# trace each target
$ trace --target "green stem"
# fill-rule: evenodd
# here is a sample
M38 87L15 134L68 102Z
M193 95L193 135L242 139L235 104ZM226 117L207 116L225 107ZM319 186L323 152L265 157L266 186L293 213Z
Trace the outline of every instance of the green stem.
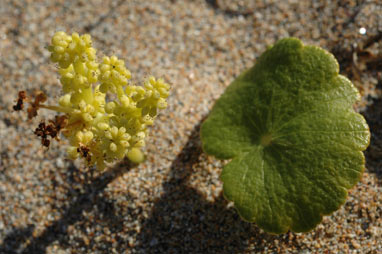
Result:
M39 104L39 107L42 108L48 109L53 111L65 113L69 114L73 112L71 109L61 107L57 106L47 105Z

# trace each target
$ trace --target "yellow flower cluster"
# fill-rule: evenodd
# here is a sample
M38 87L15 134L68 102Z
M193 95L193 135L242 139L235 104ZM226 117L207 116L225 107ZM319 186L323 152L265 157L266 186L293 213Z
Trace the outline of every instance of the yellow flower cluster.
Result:
M57 32L52 39L51 44L48 48L51 53L51 60L59 65L60 82L62 82L64 95L59 99L59 105L54 110L65 113L68 119L63 134L70 140L70 146L67 150L70 158L75 159L82 156L89 165L96 165L98 169L103 169L107 163L126 157L135 162L141 162L144 156L140 150L145 144L145 138L147 134L147 126L152 125L158 111L167 107L166 99L169 95L170 86L161 79L149 77L142 87L129 84L128 81L131 77L131 73L125 66L124 61L119 59L115 56L103 58L102 63L97 63L96 51L92 46L91 38L89 34L81 35L74 33L70 36L63 32ZM115 94L110 97L116 100L106 100L106 93Z

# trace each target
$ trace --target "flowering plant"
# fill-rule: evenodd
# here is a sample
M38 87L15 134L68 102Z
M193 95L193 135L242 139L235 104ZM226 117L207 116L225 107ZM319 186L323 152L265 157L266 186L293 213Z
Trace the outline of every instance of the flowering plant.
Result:
M58 65L58 70L64 94L59 98L58 105L49 105L43 104L46 100L46 95L40 92L33 100L27 97L25 92L21 91L14 109L20 111L23 107L23 101L28 101L30 105L28 109L28 117L31 118L37 115L37 110L41 108L50 109L64 114L46 124L42 122L34 133L42 138L42 144L48 147L50 143L49 138L57 138L60 131L69 139L70 145L66 151L71 159L82 157L89 166L96 165L98 169L103 169L110 162L127 157L132 161L138 163L143 161L144 157L140 149L145 146L145 138L148 133L147 127L151 125L160 110L166 108L167 104L166 99L169 95L170 86L161 79L150 77L145 81L143 86L130 85L131 73L125 66L125 62L115 56L103 57L102 62L98 62L95 50L92 46L91 36L87 34L81 35L74 33L70 36L64 32L56 32L48 49L51 53L51 60Z

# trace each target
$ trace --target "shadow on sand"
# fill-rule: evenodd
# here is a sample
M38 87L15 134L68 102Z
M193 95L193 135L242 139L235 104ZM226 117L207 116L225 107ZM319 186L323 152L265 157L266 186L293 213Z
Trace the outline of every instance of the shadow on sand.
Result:
M376 174L377 177L381 185L382 177L382 118L382 98L377 98L379 99L374 100L372 105L367 108L363 114L369 126L371 134L370 144L368 148L365 153L366 161L366 167L369 172Z
M227 208L227 202L221 194L215 202L210 202L205 199L202 193L192 187L189 186L188 181L193 171L193 165L199 162L199 159L202 152L201 143L199 136L200 124L198 124L191 134L187 143L171 165L171 171L170 178L164 185L164 193L155 203L151 215L147 220L143 222L142 230L137 239L138 244L134 247L137 253L190 253L189 250L195 250L191 253L239 253L247 251L249 241L256 246L252 251L261 251L266 247L271 250L273 248L268 244L275 239L282 241L289 237L289 234L279 236L275 236L259 232L259 230L255 225L242 221L239 217L236 211L232 208Z
M130 243L122 238L113 244L105 242L101 244L89 236L90 241L86 246L82 239L73 237L68 231L73 224L81 224L76 229L87 235L86 227L97 225L107 227L116 235L123 234L124 215L115 210L115 205L112 200L105 198L102 194L109 183L132 167L128 162L124 162L109 170L94 177L92 171L82 172L73 166L69 167L69 176L67 181L75 185L78 177L82 177L84 183L81 192L76 191L74 187L69 193L67 197L69 205L63 209L61 218L48 225L38 237L32 237L34 225L29 225L25 228L17 228L4 237L3 243L0 247L0 253L43 254L47 252L47 247L54 243L65 249L74 243L78 244L77 253L109 253L112 248L122 253L130 248L133 253L184 253L188 250L193 249L197 252L210 253L238 253L247 251L249 240L255 248L250 251L260 251L267 247L268 251L278 247L271 242L277 239L281 241L289 241L292 234L276 236L261 233L257 227L240 219L236 211L232 208L227 208L227 201L221 196L214 202L207 201L201 193L187 184L192 172L193 165L197 163L202 152L199 137L200 124L198 124L193 131L183 149L172 163L169 180L164 184L164 194L156 201L149 217L141 223L142 227L132 248ZM92 212L95 218L91 219L83 216L84 212ZM129 235L136 236L136 232L132 229ZM132 218L139 217L133 214ZM135 211L126 211L132 213Z

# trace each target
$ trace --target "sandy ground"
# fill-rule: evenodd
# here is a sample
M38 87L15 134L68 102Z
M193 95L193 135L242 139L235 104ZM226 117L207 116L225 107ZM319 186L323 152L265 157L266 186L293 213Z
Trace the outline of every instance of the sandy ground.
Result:
M74 1L0 0L0 243L0 253L205 253L382 253L382 101L380 95L382 70L381 59L382 4L379 0L369 1L269 1L182 0L128 1ZM309 233L288 233L278 236L266 234L255 225L242 221L232 206L222 198L219 176L223 163L202 153L199 135L199 126L217 98L238 74L250 66L269 44L288 36L298 37L308 44L319 45L334 53L339 60L342 73L352 79L361 92L363 100L354 107L364 114L369 122L372 134L371 145L366 153L367 167L362 180L350 192L346 204ZM36 91L42 90L49 94L49 102L53 103L58 98L61 89L54 65L49 63L49 52L45 49L56 30L69 32L90 33L100 54L114 54L125 60L137 83L150 74L163 78L173 86L168 108L158 118L146 146L147 161L135 168L124 161L101 173L85 169L82 163L67 160L65 154L66 140L53 144L49 150L44 149L33 132L39 121L54 116L49 112L43 112L38 120L26 121L26 114L11 112L18 90Z

